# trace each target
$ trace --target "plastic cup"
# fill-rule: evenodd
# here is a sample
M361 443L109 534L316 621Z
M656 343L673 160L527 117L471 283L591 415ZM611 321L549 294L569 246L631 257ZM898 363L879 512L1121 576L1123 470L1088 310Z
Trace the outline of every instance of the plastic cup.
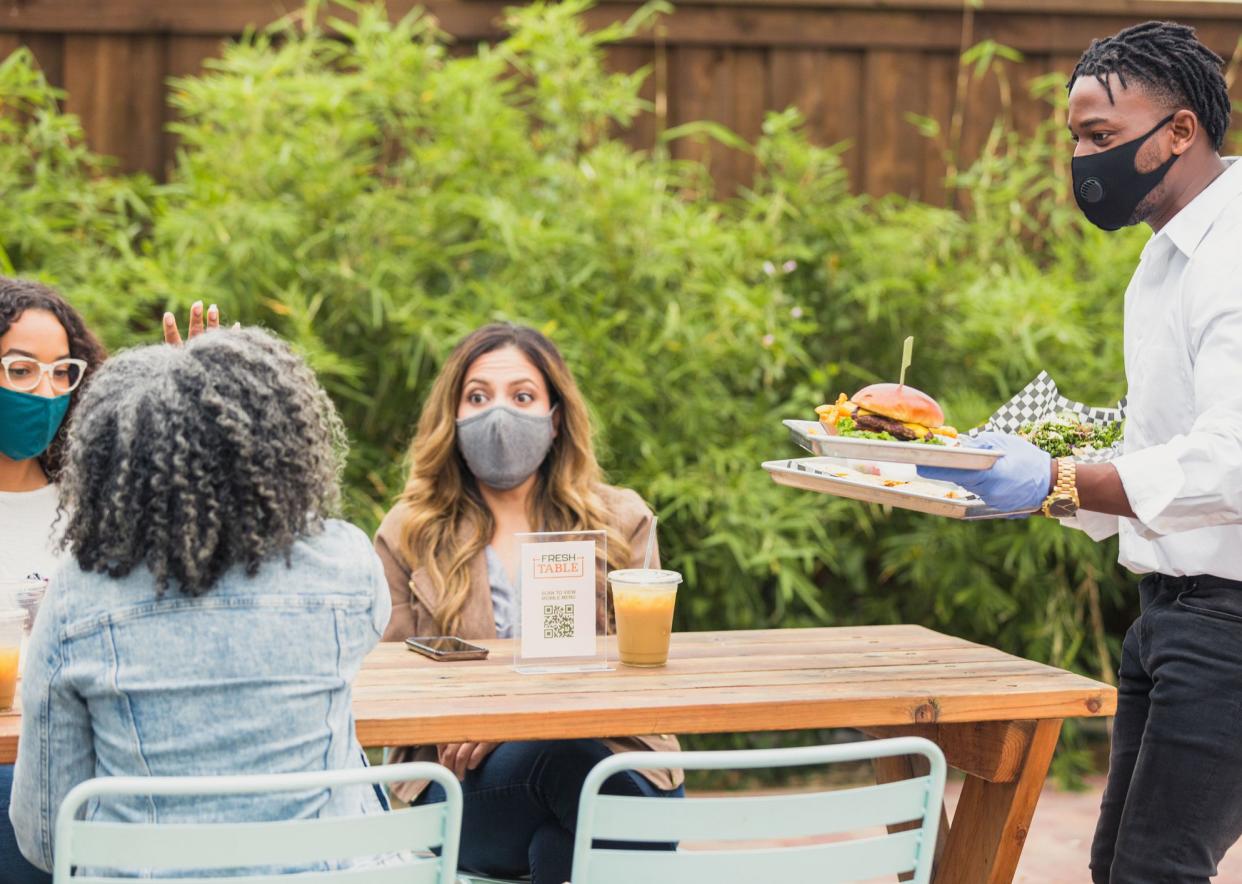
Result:
M25 612L25 617L21 647L21 657L24 662L28 643L38 611L47 589L46 581L39 579L24 579L16 580L0 578L0 610L11 609L19 609Z
M20 609L0 610L0 710L10 709L13 705L17 682L23 634L23 622L27 613Z
M656 667L665 665L668 657L670 637L677 590L683 575L674 571L654 569L628 569L609 572L608 577L611 585L620 663L640 667Z

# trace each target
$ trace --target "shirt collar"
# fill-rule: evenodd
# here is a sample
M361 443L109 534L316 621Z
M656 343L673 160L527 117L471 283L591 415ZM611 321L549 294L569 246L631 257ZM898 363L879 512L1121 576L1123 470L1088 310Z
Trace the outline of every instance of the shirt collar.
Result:
M1234 198L1242 195L1242 164L1237 157L1228 157L1224 160L1229 166L1187 205L1171 219L1153 240L1164 236L1187 257L1191 257L1193 253L1219 215Z

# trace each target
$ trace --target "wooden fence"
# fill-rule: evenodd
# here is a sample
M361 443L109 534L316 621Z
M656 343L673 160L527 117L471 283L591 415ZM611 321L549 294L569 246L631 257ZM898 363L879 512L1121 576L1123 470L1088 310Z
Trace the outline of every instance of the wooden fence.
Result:
M636 146L651 145L658 129L697 119L717 120L751 141L758 135L764 111L796 104L805 113L813 138L821 143L852 142L844 158L856 187L876 194L897 192L935 201L944 198L942 149L917 131L908 115L932 117L948 132L956 112L961 157L976 155L998 117L1026 131L1048 116L1049 106L1027 94L1030 79L1053 72L1067 73L1092 38L1150 18L1175 19L1196 26L1204 42L1237 65L1242 27L1242 2L1168 0L985 0L981 9L955 0L686 0L651 33L611 50L611 63L624 71L652 65L645 93L657 108L625 135ZM223 41L296 8L296 0L0 0L0 53L28 44L53 82L67 90L67 108L79 115L94 148L118 157L123 168L164 174L175 144L167 131L166 78L195 72ZM430 0L425 4L463 45L499 38L502 9L513 0ZM1009 92L994 77L976 81L958 72L962 49L989 39L1022 52L1023 61L1010 67ZM709 155L715 176L726 193L751 176L753 159L744 152L684 141L676 148L685 155ZM633 2L602 2L588 16L595 25L631 15ZM394 15L415 5L407 0L388 0ZM1233 83L1233 93L1242 99L1242 83Z

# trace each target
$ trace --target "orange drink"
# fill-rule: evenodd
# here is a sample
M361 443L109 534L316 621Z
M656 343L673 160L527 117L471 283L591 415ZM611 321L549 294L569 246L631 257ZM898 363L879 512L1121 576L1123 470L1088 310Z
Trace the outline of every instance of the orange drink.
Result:
M609 573L615 617L620 662L626 665L642 667L657 667L666 664L677 590L682 578L678 572L654 569L628 569Z
M6 710L12 708L16 691L19 659L19 647L0 648L0 710Z
M22 626L26 618L26 611L19 609L2 609L0 613L0 710L12 708L17 684L21 644L23 636Z
M17 580L0 578L0 610L11 608L20 608L26 612L21 643L21 666L18 674L24 667L28 642L39 607L46 591L47 582L39 579L25 579Z

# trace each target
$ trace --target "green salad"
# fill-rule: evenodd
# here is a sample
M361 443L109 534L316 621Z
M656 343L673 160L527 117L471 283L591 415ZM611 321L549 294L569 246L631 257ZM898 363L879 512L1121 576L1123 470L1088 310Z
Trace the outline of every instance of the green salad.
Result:
M1073 415L1059 415L1052 418L1023 425L1017 434L1054 457L1068 457L1090 451L1108 449L1121 440L1125 423L1121 421L1105 424L1094 424L1082 421Z

